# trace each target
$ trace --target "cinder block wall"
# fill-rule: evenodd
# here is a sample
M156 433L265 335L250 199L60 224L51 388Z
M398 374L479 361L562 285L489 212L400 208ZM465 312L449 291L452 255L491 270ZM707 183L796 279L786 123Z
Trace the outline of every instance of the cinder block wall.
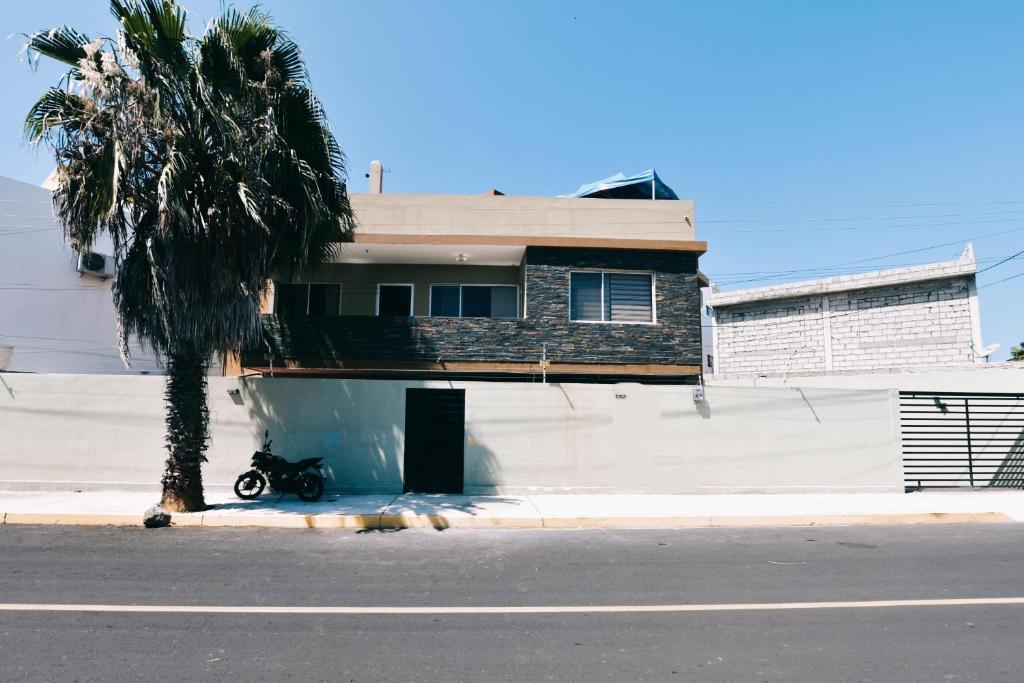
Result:
M975 338L976 299L973 274L959 277L782 299L770 299L734 305L719 305L714 308L715 321L716 375L725 377L784 376L830 372L853 372L916 368L970 366L977 361L970 344Z

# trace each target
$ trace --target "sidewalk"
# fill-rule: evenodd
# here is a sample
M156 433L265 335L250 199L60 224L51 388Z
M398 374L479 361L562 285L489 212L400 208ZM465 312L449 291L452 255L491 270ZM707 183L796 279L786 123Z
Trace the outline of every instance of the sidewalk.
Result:
M328 494L318 503L306 504L289 495L278 501L277 494L266 494L254 501L241 501L228 492L207 492L207 502L215 507L202 513L173 514L171 526L248 526L289 528L378 529L425 528L673 528L898 524L974 522L1024 522L1024 491L994 491L990 490L899 494L746 494L724 495L576 495L478 496L440 495L362 496ZM0 524L142 525L143 512L158 499L158 492L100 491L80 492L0 491Z

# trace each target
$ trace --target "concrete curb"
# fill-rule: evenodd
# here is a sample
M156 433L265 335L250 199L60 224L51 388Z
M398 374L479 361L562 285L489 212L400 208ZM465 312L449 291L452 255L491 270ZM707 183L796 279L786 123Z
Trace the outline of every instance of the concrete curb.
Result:
M790 515L709 515L618 517L566 517L516 516L511 517L449 516L442 514L331 514L229 515L202 513L173 514L171 523L172 527L250 527L306 529L385 530L410 529L632 529L733 528L752 527L898 525L949 523L1011 523L1017 521L1001 512L926 512L913 513ZM78 513L0 513L0 524L127 526L142 526L142 515Z

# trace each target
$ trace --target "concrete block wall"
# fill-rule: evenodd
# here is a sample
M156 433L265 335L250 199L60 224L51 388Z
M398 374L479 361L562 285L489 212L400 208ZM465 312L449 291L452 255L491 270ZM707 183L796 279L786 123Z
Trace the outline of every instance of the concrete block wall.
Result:
M714 308L714 343L718 377L783 376L832 372L861 372L928 367L955 367L975 364L977 357L970 344L979 344L976 298L973 273L921 282L900 281L884 286L730 304L719 301Z
M949 367L974 365L976 357L970 346L973 338L971 300L974 275L843 293L830 294L832 349L832 370L837 371L866 370L944 366Z
M822 321L823 310L821 297L804 297L714 309L716 374L757 374L773 369L788 374L814 371L824 367L826 347Z

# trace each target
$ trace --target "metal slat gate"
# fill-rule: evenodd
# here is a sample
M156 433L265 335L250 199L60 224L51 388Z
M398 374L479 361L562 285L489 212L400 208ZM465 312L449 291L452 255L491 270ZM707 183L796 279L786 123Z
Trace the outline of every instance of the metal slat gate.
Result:
M900 422L905 484L910 488L951 487L989 487L1024 488L1024 394L987 393L926 392L900 391Z

